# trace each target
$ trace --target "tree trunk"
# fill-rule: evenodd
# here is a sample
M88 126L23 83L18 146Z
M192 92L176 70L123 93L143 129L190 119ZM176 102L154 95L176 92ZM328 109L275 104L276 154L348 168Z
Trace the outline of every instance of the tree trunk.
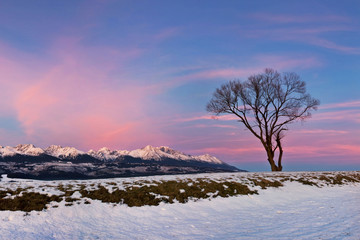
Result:
M277 171L282 171L282 164L281 164L283 153L283 148L282 148L280 135L278 135L277 139L276 139L279 151L278 162L278 168L279 170Z
M277 167L279 169L276 171L282 171L282 167L281 163L283 152L282 148L279 149L278 165Z
M268 160L269 163L271 167L272 172L273 171L282 171L281 161L282 153L281 151L281 154L279 156L279 158L278 165L275 164L274 157L275 153L272 151L271 150L267 150Z

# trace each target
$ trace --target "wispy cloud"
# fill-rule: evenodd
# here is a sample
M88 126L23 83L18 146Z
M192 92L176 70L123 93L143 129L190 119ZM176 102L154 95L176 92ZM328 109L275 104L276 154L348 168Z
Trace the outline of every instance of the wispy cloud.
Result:
M340 130L322 129L313 129L309 130L300 130L294 131L294 134L314 134L319 135L317 134L326 135L333 135L346 134L350 132L348 131Z
M354 157L359 156L360 152L360 150L359 146L348 144L331 144L330 146L320 145L315 146L303 145L290 146L286 148L286 152L288 153L291 158L295 157L297 158L303 156L311 159L311 157L313 158L317 157L334 156L350 156Z
M185 118L176 118L172 121L179 122L190 122L202 120L215 120L230 121L237 120L239 119L235 116L229 115L222 115L218 116L210 115L199 115L198 113L198 116L191 117Z
M345 46L345 45L338 44L332 41L328 40L318 37L314 37L312 38L303 38L302 41L303 41L310 44L322 47L339 51L344 53L351 54L356 54L356 55L360 54L360 47Z
M272 30L251 30L247 32L247 35L252 38L263 38L265 37L269 39L281 41L287 41L302 42L311 45L318 46L324 48L330 49L349 54L360 54L360 46L350 46L342 45L330 40L326 39L320 35L321 33L325 33L349 31L349 29L345 27L346 28L283 28Z
M280 41L290 41L299 42L334 50L348 54L360 54L360 46L350 46L338 43L334 40L330 39L337 39L328 35L342 34L348 32L355 32L359 29L353 26L351 19L345 16L335 15L295 15L277 14L257 13L250 15L250 18L263 22L267 22L268 28L258 28L254 27L249 30L242 30L245 35L251 38L262 38L266 37L268 39ZM291 28L287 24L292 24Z
M336 144L335 147L341 150L345 151L346 154L359 155L360 155L360 146L358 145L342 144Z
M338 103L335 103L322 105L318 108L324 110L326 109L330 109L345 108L360 108L360 100L355 100L351 101Z
M185 78L192 79L231 79L243 77L246 77L254 73L254 72L258 72L262 70L260 67L258 68L250 68L246 69L238 68L227 68L211 70L207 70L192 74L185 77Z
M335 103L320 105L319 110L313 117L312 120L319 121L338 121L347 122L360 123L360 101L358 100L354 100L352 101L336 103Z
M273 68L278 70L279 71L288 71L292 69L309 69L319 67L323 66L323 62L317 58L313 56L296 56L298 57L291 56L293 57L274 55L257 55L253 57L256 60L263 66L265 66Z
M217 67L215 66L211 69L206 68L206 69L199 67L188 73L178 77L174 77L172 80L167 82L166 85L168 87L172 87L190 82L199 81L224 79L228 80L239 79L244 79L254 74L261 72L266 68L273 68L279 71L290 71L293 69L307 69L322 66L322 61L315 57L301 56L292 57L288 56L274 55L264 55L257 55L253 56L250 60L254 63L252 67L245 67L241 66L237 67Z
M286 23L304 23L323 22L327 23L330 22L348 22L352 20L347 17L348 16L336 15L292 15L280 14L260 13L256 13L252 14L249 14L249 17L267 22Z
M321 112L314 114L312 120L317 121L334 121L351 122L355 122L360 123L360 111L359 109L355 109L353 110L341 110L325 112Z
M260 147L250 146L242 148L225 147L221 147L205 148L193 150L193 152L202 153L211 153L216 155L217 154L223 154L232 155L248 153L263 153L264 151L264 149Z
M170 27L172 28L167 28L162 30L159 32L155 34L154 33L153 39L157 40L158 41L164 41L164 40L172 38L180 34L181 30L179 27Z
M238 127L230 125L220 124L198 124L190 126L193 128L223 128L234 129L238 129Z

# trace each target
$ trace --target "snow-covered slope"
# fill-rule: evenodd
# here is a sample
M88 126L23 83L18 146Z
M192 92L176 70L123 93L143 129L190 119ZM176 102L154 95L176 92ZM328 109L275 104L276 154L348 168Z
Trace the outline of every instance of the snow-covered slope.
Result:
M131 157L141 158L145 160L160 160L165 158L178 159L176 160L199 161L207 162L210 163L220 164L224 163L215 157L208 154L197 156L193 156L177 151L165 146L157 147L153 147L149 145L145 147L144 148L131 151L130 151L128 155L133 156Z
M153 147L149 145L145 147L140 149L134 150L129 152L129 155L136 158L141 158L145 160L160 160L163 158L172 158L182 160L189 160L190 156L183 154L180 152L174 150L167 147Z
M110 150L109 148L103 147L97 151L91 150L86 153L91 156L100 160L114 160L121 156L127 155L128 153L128 151L124 150L125 151Z
M32 156L38 156L42 154L44 154L44 150L40 148L35 147L33 144L20 144L15 147L12 147L8 146L4 147L0 146L0 156L4 157L9 156L14 156L17 154L27 155Z
M85 153L72 147L64 147L57 145L52 145L45 149L45 153L51 156L53 156L59 158L74 158L78 156L78 155L82 155L85 154Z
M356 240L360 239L360 209L359 205L360 185L356 184L337 185L318 187L287 181L284 187L276 188L259 189L259 195L240 195L235 197L202 199L195 201L190 201L185 204L178 203L170 204L162 203L158 206L129 207L121 204L110 204L95 200L84 198L73 204L63 201L59 203L53 201L46 210L27 213L20 211L0 211L0 239L94 239L246 239L302 239L306 240L317 239L337 239ZM111 190L115 186L122 188L133 185L138 186L138 182L145 182L179 181L189 179L209 178L215 181L226 179L246 184L246 181L241 181L242 177L256 178L256 173L232 173L208 174L198 175L188 175L109 179L80 181L33 181L14 179L1 179L0 186L2 190L20 188L52 195L59 194L59 185L63 187L82 185L88 189L98 186L104 186ZM303 174L293 173L288 173L297 178L301 178ZM82 195L78 191L73 194L72 198L78 198ZM278 175L270 173L263 179L272 180L271 175Z
M200 161L208 162L213 163L222 164L223 162L215 157L208 154L203 155L195 156L194 159Z
M38 156L42 154L44 154L44 150L40 148L36 147L32 144L19 144L13 149L16 149L20 154L34 156Z
M8 146L2 147L4 146L0 146L0 156L3 157L13 156L17 154L19 154L17 150L12 147Z
M155 160L159 161L165 159L172 159L190 161L198 161L216 164L223 164L223 162L215 157L208 154L196 156L192 156L176 150L169 148L171 147L164 146L158 147L154 147L149 145L143 148L130 151L124 150L111 150L107 148L102 148L97 151L91 150L87 153L91 156L101 160L113 160L119 157L124 156L130 156L136 158L140 158L144 160Z
M73 159L81 155L88 155L94 158L105 161L110 161L126 156L130 156L136 158L140 158L143 160L154 160L159 161L167 159L171 159L187 161L197 161L215 164L225 164L215 157L207 154L196 156L189 155L166 146L154 147L149 145L143 148L130 151L126 150L111 150L105 147L102 148L97 151L93 150L88 151L87 153L79 150L73 147L64 147L57 145L52 145L44 149L36 147L32 144L20 144L15 147L8 146L4 147L0 146L0 157L13 156L17 154L33 156L38 156L42 154L46 154L57 158L64 159Z

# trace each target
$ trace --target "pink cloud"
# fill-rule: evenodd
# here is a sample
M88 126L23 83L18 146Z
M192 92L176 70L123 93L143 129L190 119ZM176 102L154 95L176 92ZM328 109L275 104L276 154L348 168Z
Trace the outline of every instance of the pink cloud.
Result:
M340 130L321 129L312 129L310 130L300 130L294 131L293 130L294 134L320 134L325 135L323 134L330 135L334 135L345 134L349 133L348 131Z
M348 144L339 144L323 142L311 141L308 140L304 143L298 141L295 143L291 140L284 139L284 158L283 160L285 165L289 162L300 159L304 162L309 162L314 161L314 159L322 158L323 159L336 157L337 161L343 161L349 163L360 163L360 145ZM216 143L212 142L206 144L210 147L201 147L188 150L193 154L200 154L209 153L222 159L225 159L231 162L241 163L242 162L266 162L266 153L261 144L249 136L243 136L241 142L235 141L233 137L232 140L225 142L218 138ZM332 163L329 159L326 163Z
M309 142L308 138L303 138L299 141L300 139L294 136L294 132L290 138L284 138L284 155L285 159L301 158L308 159L319 157L334 156L359 156L360 148L358 145L350 144L338 144L331 142L324 142L313 139ZM235 141L236 138L240 138L239 134L238 136L229 137L228 141L221 141L224 139L217 139L217 146L195 149L191 151L196 153L207 152L216 155L228 156L233 159L237 158L248 159L256 158L261 155L266 155L264 149L258 141L254 137L249 135L241 137L243 141L239 142ZM319 138L325 137L320 135Z
M356 100L352 101L339 103L335 103L322 105L318 108L323 109L328 109L343 108L347 108L360 107L360 100Z
M222 128L237 129L239 128L231 125L219 124L214 124L210 126L220 128Z
M315 146L303 145L299 145L289 146L284 150L287 158L290 159L297 158L295 159L301 158L305 161L311 160L315 158L324 157L332 157L336 156L339 161L343 160L348 162L350 161L356 163L360 163L360 158L358 158L360 155L360 151L359 146L348 144L350 145L344 144L334 144L330 145L319 145ZM340 158L345 156L345 159Z
M346 151L346 154L348 154L360 156L360 145L352 145L340 144L336 144L335 147L340 150ZM360 159L359 160L360 162Z
M263 153L264 151L264 149L260 147L252 146L250 146L245 148L241 148L219 147L205 148L193 150L193 152L200 153L198 154L205 153L220 154L235 155L247 153L259 153L259 152Z
M321 121L330 122L339 121L351 123L360 123L360 101L356 100L353 100L353 101L337 103L328 104L320 105L319 110L319 112L315 113L312 118L312 121Z
M212 125L206 124L196 124L189 127L194 128L223 128L234 129L238 129L238 127L232 126L233 125L217 124L210 124Z
M312 121L336 121L351 122L355 122L360 123L360 110L356 109L352 110L341 110L326 112L321 112L314 114L313 118L312 116Z
M33 86L28 87L19 94L15 102L15 107L18 113L18 119L22 124L24 128L27 135L31 135L34 134L35 129L32 128L33 124L40 120L45 109L51 108L59 99L48 93L43 91L43 87L41 83Z
M16 57L17 61L11 60L13 50L8 47L4 47L7 53L0 58L1 65L0 80L1 85L7 89L1 96L7 101L0 103L2 114L10 114L18 119L26 135L20 136L13 136L18 143L29 142L44 146L51 144L72 145L85 150L105 146L116 148L123 148L151 144L155 145L165 142L166 136L154 127L154 120L147 116L147 106L148 98L159 92L159 86L152 84L139 84L131 78L120 77L114 81L111 74L114 69L121 71L123 66L124 75L127 75L122 63L138 56L142 53L136 48L132 49L116 50L102 47L84 48L79 44L79 39L60 39L49 51L49 56L44 62L38 61L40 68L28 68L28 62L21 57ZM1 142L8 142L5 137L0 137Z
M192 117L184 118L177 118L174 120L172 121L179 122L191 122L201 120L217 120L228 121L237 120L239 119L235 116L229 115L224 115L216 116L212 115L208 114L210 115L200 115Z
M225 68L223 69L209 70L196 73L186 77L193 79L201 79L206 78L204 79L218 78L233 79L241 77L246 77L254 73L255 72L259 72L263 70L259 68L240 69L242 68Z

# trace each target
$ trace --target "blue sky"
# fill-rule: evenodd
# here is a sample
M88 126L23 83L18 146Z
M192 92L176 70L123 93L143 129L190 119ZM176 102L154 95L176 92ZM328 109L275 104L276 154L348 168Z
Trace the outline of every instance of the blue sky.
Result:
M215 120L205 111L205 107L215 89L223 83L235 79L244 79L268 67L276 69L280 72L297 72L307 84L308 91L322 102L320 108L306 123L293 125L285 140L284 170L314 170L331 168L358 169L360 165L360 93L360 19L359 15L360 3L355 1L186 1L1 1L0 6L0 81L3 90L0 99L0 145L12 145L30 143L44 147L52 144L71 145L84 150L106 146L116 149L135 149L149 144L157 146L166 145L191 154L210 153L229 163L252 170L267 170L266 156L259 143L233 119L221 118Z

